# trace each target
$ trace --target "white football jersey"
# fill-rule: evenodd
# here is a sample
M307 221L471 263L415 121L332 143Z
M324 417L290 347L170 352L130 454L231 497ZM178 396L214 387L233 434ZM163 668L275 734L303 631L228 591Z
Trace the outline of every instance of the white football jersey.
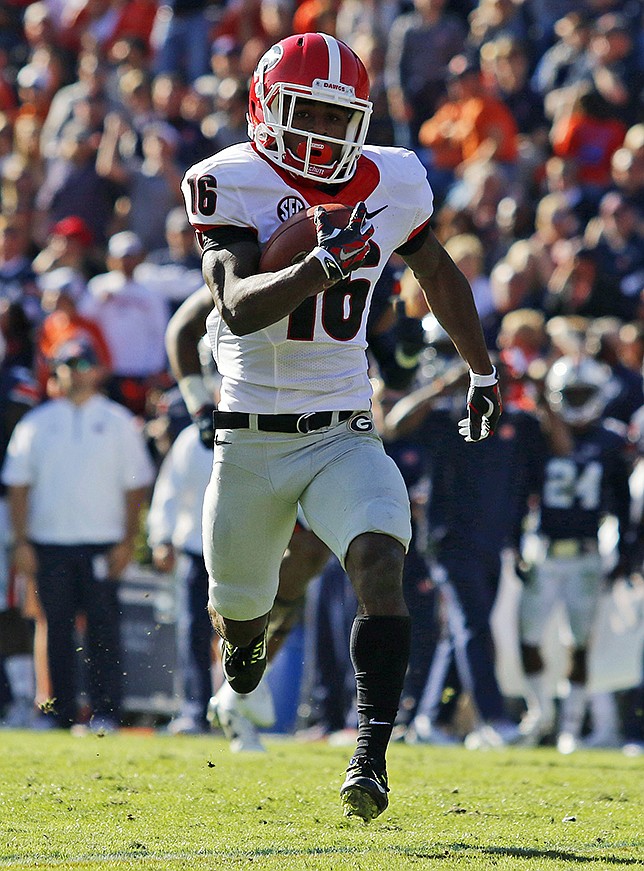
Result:
M241 337L232 334L215 308L207 320L208 337L222 380L219 407L223 410L262 413L302 413L331 410L368 410L372 393L367 371L366 342L367 317L374 286L393 251L407 241L430 220L434 200L423 166L413 152L399 148L365 147L354 176L339 192L313 187L284 172L256 152L251 143L232 145L188 169L182 184L188 216L195 230L202 233L224 225L253 229L261 247L281 224L296 212L318 204L337 202L352 207L363 199L374 231L366 264L352 273L350 278L304 301L288 316L263 329Z

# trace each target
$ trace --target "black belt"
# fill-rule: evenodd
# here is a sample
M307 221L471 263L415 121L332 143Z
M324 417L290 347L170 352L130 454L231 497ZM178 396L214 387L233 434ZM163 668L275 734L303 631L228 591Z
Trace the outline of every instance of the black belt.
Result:
M230 412L215 410L214 415L214 423L215 429L230 429L247 428L256 429L261 431L304 434L345 421L358 412L354 411L338 411L312 412L301 414L253 414L238 412Z

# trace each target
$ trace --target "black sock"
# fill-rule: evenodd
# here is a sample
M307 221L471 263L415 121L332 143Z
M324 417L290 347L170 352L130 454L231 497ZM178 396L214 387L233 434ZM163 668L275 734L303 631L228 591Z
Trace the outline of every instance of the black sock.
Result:
M410 639L410 618L405 616L367 616L355 618L351 631L350 650L356 678L358 721L358 741L355 755L367 755L384 766L386 750L397 713L409 657Z

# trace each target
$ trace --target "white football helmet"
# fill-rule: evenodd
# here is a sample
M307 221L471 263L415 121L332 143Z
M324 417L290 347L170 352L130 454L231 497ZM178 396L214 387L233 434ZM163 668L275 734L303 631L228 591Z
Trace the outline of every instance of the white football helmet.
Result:
M250 85L248 121L249 136L259 151L274 163L290 173L316 182L341 183L352 177L366 138L372 107L369 97L369 78L363 63L346 44L326 34L306 33L291 36L272 46L259 61ZM318 101L349 109L351 113L344 139L339 139L312 133L295 127L294 118L298 98ZM285 147L284 132L295 133L304 139L296 154ZM332 161L331 147L335 143L343 146L338 160Z
M561 416L564 421L573 426L585 426L598 420L604 412L607 402L614 395L612 373L610 367L590 357L562 357L554 362L546 376L545 384L547 401L551 408Z

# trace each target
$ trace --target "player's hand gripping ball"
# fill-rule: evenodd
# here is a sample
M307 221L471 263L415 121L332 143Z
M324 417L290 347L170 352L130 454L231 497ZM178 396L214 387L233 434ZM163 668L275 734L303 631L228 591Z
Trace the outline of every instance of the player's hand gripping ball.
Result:
M260 260L260 272L275 272L300 261L315 248L323 249L325 259L325 271L332 270L334 281L344 278L354 269L358 267L368 252L369 246L368 240L373 233L373 226L365 224L366 209L361 202L353 211L343 204L329 203L298 212L282 224L269 239L263 249Z

